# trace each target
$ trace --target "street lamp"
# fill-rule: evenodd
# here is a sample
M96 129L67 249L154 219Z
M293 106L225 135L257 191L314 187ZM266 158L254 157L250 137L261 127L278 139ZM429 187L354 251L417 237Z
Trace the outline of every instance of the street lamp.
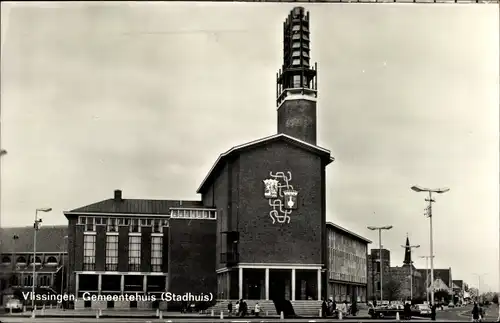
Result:
M33 256L32 264L33 268L33 272L32 293L32 316L34 319L35 315L35 292L36 272L36 258L37 236L37 231L39 230L42 219L38 219L38 212L48 212L52 211L52 208L38 208L35 213L34 226L34 235Z
M432 199L432 193L442 194L447 192L451 189L447 188L443 188L435 189L424 188L417 186L412 186L411 189L416 192L428 192L429 198L424 200L430 203L427 209L427 216L429 217L430 229L430 254L431 276L431 304L434 304L434 263L433 242L433 236L432 213L432 203L436 201Z
M425 258L426 260L426 277L425 281L426 287L426 296L427 302L429 305L429 266L428 262L431 257L432 256L420 256L420 258Z
M413 296L413 271L412 269L413 265L413 261L410 261L410 298L410 302L412 302ZM406 249L407 247L410 251L410 255L412 249L420 248L420 245L410 245L408 246L402 245L400 246Z
M19 238L19 236L17 235L13 235L12 240L13 238L13 253L11 262L12 266L12 274L10 278L9 276L10 281L9 284L12 288L13 285L14 275L15 277L17 269L16 254L16 243Z
M379 253L380 273L380 300L382 303L383 297L383 275L382 254L382 241L381 234L382 230L389 230L393 228L393 226L391 225L388 225L379 227L371 226L366 227L370 230L374 231L378 231L379 235Z
M68 238L68 236L64 236L63 245L62 263L61 274L61 295L63 295L64 291L64 278L66 271L64 265L65 267L65 251L67 250L66 246L66 242Z
M474 276L477 276L478 280L478 284L477 291L478 289L477 296L477 302L480 303L480 295L481 281L481 277L485 276L486 275L488 274L486 273L479 274L477 273L473 273Z

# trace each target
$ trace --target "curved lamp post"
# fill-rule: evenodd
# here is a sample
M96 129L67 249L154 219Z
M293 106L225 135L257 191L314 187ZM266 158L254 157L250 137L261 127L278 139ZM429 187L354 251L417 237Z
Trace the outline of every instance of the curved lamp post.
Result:
M37 232L39 229L42 221L43 220L38 218L38 212L48 212L52 211L52 208L38 208L35 213L34 224L34 237L33 253L33 257L32 264L33 268L32 295L31 294L32 301L32 316L34 319L35 315L35 295L36 273L36 258L37 236Z
M429 196L425 201L429 202L429 205L427 209L427 216L429 217L430 229L430 254L431 276L431 299L430 297L431 304L434 304L434 266L433 239L433 235L432 212L432 203L436 201L432 199L432 193L442 194L447 192L451 189L447 188L443 188L435 189L424 188L417 186L412 186L411 189L416 192L428 192Z
M374 226L368 226L367 228L370 230L374 231L378 231L379 237L379 253L380 273L380 300L382 303L383 297L383 275L382 254L382 236L381 234L382 230L389 230L393 228L393 226L391 225L387 225L385 226L376 227Z

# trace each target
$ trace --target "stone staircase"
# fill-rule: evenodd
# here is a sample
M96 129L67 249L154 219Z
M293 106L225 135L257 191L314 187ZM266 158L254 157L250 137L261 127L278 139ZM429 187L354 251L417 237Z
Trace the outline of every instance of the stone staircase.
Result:
M320 313L321 305L321 301L309 300L299 300L297 301L291 301L296 315L306 317L319 317ZM260 316L266 316L266 312L268 316L279 316L274 305L273 301L269 300L245 300L248 306L248 315L251 315L251 311L253 310L256 303L258 302L260 306L261 311ZM235 310L236 300L219 300L213 307L209 308L208 312L214 309L214 315L218 317L223 310L225 318L228 314L227 305L231 301L233 305L233 314Z

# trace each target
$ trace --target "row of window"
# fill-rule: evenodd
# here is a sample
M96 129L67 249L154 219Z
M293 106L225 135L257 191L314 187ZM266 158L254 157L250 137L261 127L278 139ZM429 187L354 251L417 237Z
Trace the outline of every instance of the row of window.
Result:
M21 275L21 277L18 277L18 275L14 275L13 277L12 275L12 285L15 286L23 285L26 286L32 286L33 281L33 277L30 275L26 275L28 276ZM52 280L50 276L44 275L37 275L37 285L40 286L52 286Z
M140 236L129 236L128 261L128 271L141 271L141 256L142 242ZM105 271L118 271L118 236L114 235L108 235L106 238L106 250ZM162 272L163 256L163 236L151 236L151 272ZM87 271L91 271L95 270L95 249L96 235L84 235L84 250L83 269Z
M57 265L58 261L55 257L51 256L49 257L48 257L44 264L47 265ZM27 265L28 263L27 259L23 256L19 256L16 260L16 264L21 265ZM7 265L11 264L11 257L7 256L3 256L2 259L2 264ZM41 258L37 256L35 259L35 264L37 265L41 265L42 263ZM32 264L33 262L33 256L29 257L29 263Z
M169 227L169 220L162 218L136 218L114 217L104 217L82 216L78 216L78 224L81 224L85 226L85 231L89 232L96 232L96 225L106 225L107 231L110 232L118 232L118 227L124 225L129 227L129 232L141 232L141 227L147 226L148 227L152 227L152 233L163 233L163 227Z
M177 208L175 209L171 209L171 215L170 213L171 218L192 219L208 219L215 220L216 218L216 211L214 210L202 209L185 209Z

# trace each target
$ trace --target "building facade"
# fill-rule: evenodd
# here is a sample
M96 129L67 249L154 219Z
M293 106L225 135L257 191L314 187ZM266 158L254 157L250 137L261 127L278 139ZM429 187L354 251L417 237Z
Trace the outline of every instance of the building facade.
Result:
M0 292L2 296L10 297L14 291L31 291L33 284L33 264L35 268L36 279L35 284L38 293L61 293L64 289L66 285L66 273L64 269L67 259L66 241L67 233L67 226L41 226L37 232L37 244L36 253L34 257L34 227L26 227L0 228L0 242L2 249L0 268ZM0 297L0 302L4 302L4 297Z
M215 280L206 280L203 284L199 284L199 278L205 278L214 271L210 248L215 249L215 238L214 233L216 216L214 208L203 207L200 201L182 201L123 199L121 190L116 190L113 198L73 210L65 213L69 223L68 243L69 257L69 269L72 274L69 280L69 290L80 299L86 295L140 295L140 300L126 300L90 302L77 302L77 306L86 307L118 307L122 308L135 307L159 307L161 303L161 294L167 290L179 294L186 293L185 286L193 293L211 292L215 287ZM196 267L196 271L188 271L190 266Z
M380 277L382 274L382 283L387 282L390 277L391 270L390 261L390 251L387 249L371 249L370 253L368 256L368 279L367 288L368 300L372 301L376 300L380 300L381 288L381 282ZM379 255L383 255L381 259Z
M368 266L368 244L372 242L333 223L327 222L328 259L327 262L328 266L327 277L328 282L327 291L328 298L333 299L337 302L349 301L366 302L367 298Z
M166 303L157 297L166 291L178 294L213 294L218 299L225 299L319 301L329 295L328 286L332 285L332 292L340 298L355 296L362 299L366 293L366 252L369 241L332 224L329 243L326 220L326 167L334 160L328 150L317 145L316 99L317 95L316 68L310 63L309 14L299 7L292 10L284 24L284 60L277 79L277 134L234 147L220 155L196 191L202 198L198 201L123 199L121 191L116 190L113 198L65 212L69 225L68 237L70 279L69 288L80 297L87 295L120 295L139 294L145 296L137 301L78 302L87 307L161 307ZM154 301L146 297L157 295Z

